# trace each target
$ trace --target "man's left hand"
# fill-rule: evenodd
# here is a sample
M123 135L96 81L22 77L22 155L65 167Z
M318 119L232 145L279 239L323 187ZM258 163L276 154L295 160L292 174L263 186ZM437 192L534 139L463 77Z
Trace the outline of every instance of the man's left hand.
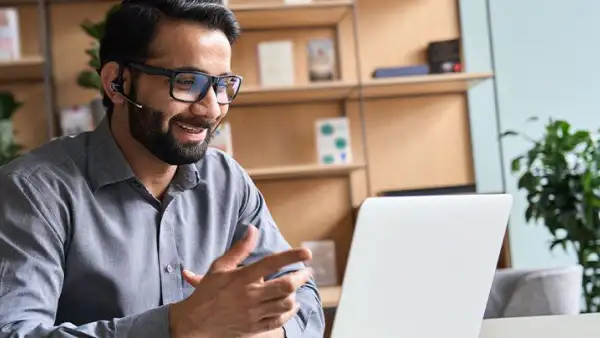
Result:
M285 338L284 328L279 328L277 329L246 337L247 338ZM203 277L194 273L188 270L183 270L183 277L186 282L195 287L199 284Z

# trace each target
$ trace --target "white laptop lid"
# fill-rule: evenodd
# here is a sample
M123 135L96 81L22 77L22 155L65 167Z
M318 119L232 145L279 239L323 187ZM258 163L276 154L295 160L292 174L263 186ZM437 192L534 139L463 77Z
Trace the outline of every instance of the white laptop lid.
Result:
M342 292L333 327L332 338L477 338L491 286L509 217L512 201L511 195L479 195L420 196L416 197L376 197L365 200L360 209L342 288Z

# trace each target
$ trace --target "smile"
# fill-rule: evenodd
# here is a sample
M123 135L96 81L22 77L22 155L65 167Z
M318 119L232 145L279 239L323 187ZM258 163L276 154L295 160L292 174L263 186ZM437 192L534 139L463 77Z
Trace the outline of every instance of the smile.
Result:
M205 129L201 127L195 127L190 125L179 123L181 122L175 122L180 128L187 132L197 134L202 133Z

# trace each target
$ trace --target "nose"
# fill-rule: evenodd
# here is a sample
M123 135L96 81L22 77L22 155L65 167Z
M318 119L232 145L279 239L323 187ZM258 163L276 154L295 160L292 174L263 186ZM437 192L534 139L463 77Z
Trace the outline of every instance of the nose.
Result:
M209 120L215 120L220 114L220 107L217 101L216 94L212 85L203 99L192 104L191 108L191 112L195 115L202 116Z

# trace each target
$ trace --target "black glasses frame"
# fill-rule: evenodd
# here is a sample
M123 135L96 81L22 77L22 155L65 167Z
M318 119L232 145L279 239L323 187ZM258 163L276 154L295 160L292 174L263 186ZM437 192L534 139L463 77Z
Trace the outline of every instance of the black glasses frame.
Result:
M238 94L241 88L243 77L234 74L229 75L215 76L198 71L188 70L174 70L152 66L145 64L133 62L128 62L126 65L145 74L151 75L164 76L169 78L169 95L174 99L181 102L194 103L203 99L207 94L211 86L215 92L219 81L225 78L235 78L239 79L238 91L236 91L228 102L218 102L218 96L217 98L217 102L222 105L231 104ZM197 98L193 100L183 100L175 97L173 93L174 87L174 81L179 74L192 74L204 76L209 79L206 86L202 90Z

